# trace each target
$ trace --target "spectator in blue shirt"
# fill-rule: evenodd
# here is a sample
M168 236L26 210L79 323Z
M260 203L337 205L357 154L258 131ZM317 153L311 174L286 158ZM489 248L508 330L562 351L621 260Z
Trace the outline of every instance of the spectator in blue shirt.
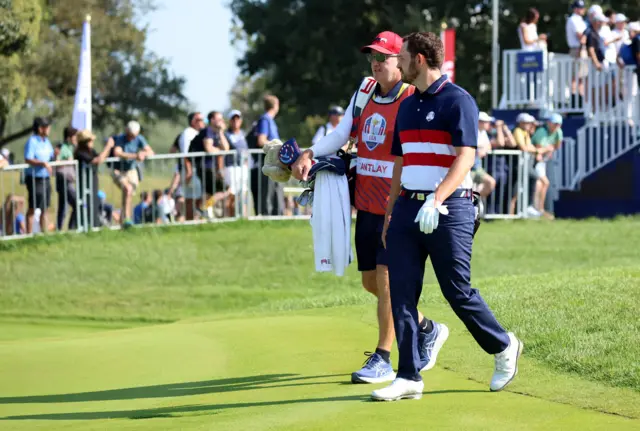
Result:
M284 193L282 184L271 181L268 177L264 176L261 172L263 162L262 158L254 166L251 177L251 186L256 215L282 215L284 212ZM277 125L274 119L279 111L279 101L277 97L272 95L268 95L264 97L264 114L259 118L255 127L256 142L258 148L262 148L268 142L274 139L280 139Z
M140 134L141 130L140 124L135 121L131 121L127 124L126 133L109 138L113 143L113 156L121 158L120 162L115 164L112 177L117 186L122 190L122 199L123 225L130 225L132 213L132 197L138 187L140 180L137 163L144 161L146 157L154 155L154 153L144 137Z
M43 232L47 231L48 224L47 215L47 210L50 206L51 192L51 188L50 177L52 173L52 168L48 163L54 159L54 149L48 137L50 132L50 122L47 118L36 117L33 123L33 133L26 143L24 151L24 158L26 163L31 166L25 170L25 181L29 197L29 206L27 214L27 233L31 234L33 227L33 218L37 207L41 210L40 223Z

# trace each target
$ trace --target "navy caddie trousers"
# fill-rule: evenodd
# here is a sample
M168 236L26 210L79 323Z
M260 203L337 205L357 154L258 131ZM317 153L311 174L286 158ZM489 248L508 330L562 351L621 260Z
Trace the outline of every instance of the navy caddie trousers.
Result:
M477 290L471 287L471 259L475 211L470 197L464 197L457 191L443 203L450 210L448 215L439 214L439 226L430 234L424 234L414 220L430 191L404 191L395 203L386 239L391 303L399 354L397 377L417 381L421 380L418 347L418 317L417 306L421 294L426 260L430 258L435 274L444 297L480 346L490 355L504 351L509 346L509 339L506 331L499 323Z

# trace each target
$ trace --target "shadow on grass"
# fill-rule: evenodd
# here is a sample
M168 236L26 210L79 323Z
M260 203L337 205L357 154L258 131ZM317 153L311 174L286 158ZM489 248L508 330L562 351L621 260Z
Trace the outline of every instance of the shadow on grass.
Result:
M311 403L336 402L346 402L355 401L376 403L367 395L350 395L333 397L297 399L270 401L203 405L188 405L150 409L119 411L112 411L65 413L55 413L4 417L0 420L89 420L112 419L142 419L179 417L188 414L199 413L209 415L215 414L223 410L253 407L280 406ZM443 390L439 391L422 392L427 396L432 395L454 393L486 393L486 391L478 390Z
M295 374L271 374L193 382L188 382L108 390L100 391L49 395L40 395L13 397L0 397L0 404L56 403L103 401L174 397L261 389L324 384L335 384L340 383L335 381L327 382L304 382L310 380L347 376L345 374L302 376Z

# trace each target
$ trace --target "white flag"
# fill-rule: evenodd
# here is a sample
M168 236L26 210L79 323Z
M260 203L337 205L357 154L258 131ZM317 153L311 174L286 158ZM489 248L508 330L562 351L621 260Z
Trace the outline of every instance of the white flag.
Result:
M91 49L90 16L87 16L83 26L82 42L77 83L71 126L81 131L82 129L92 130L92 100L91 77Z

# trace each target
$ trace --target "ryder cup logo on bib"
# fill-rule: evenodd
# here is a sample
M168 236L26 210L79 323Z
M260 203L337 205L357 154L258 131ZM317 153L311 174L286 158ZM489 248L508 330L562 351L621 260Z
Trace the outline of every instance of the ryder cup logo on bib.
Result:
M384 143L386 136L386 127L387 123L384 117L377 113L375 113L365 120L365 121L362 133L362 140L370 151L372 151L378 146Z

